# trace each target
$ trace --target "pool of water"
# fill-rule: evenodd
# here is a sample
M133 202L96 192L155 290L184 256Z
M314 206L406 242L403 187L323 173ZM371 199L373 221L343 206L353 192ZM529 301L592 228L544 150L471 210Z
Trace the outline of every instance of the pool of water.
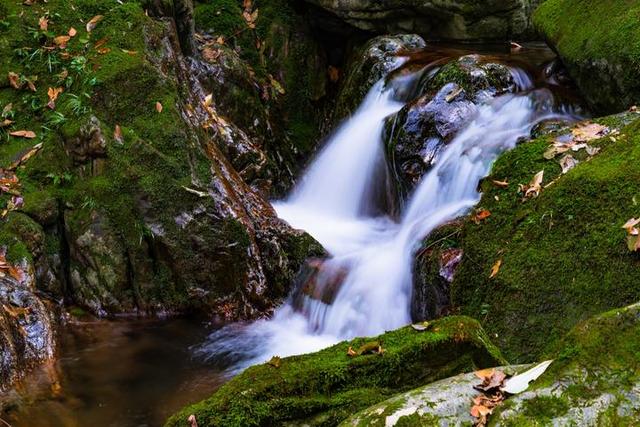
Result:
M166 418L184 405L206 398L226 380L219 368L192 357L191 346L202 342L208 330L203 325L185 320L152 321L148 320L99 321L72 322L61 328L59 338L59 353L56 360L32 373L12 389L0 395L1 419L13 427L120 427L161 426Z

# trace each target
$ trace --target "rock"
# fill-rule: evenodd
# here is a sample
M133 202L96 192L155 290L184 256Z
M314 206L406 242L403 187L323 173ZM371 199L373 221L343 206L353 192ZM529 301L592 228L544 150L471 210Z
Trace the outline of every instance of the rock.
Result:
M534 22L539 31L558 54L584 97L595 111L602 114L619 112L640 102L640 81L637 77L638 73L637 57L640 53L640 30L636 24L640 7L636 4L631 5L623 0L610 1L596 0L586 3L579 0L555 0L543 2L534 15Z
M481 393L473 387L481 383L477 376L473 372L459 375L431 383L427 385L393 397L356 414L341 423L340 427L354 426L363 427L383 425L389 427L405 425L418 426L453 426L472 425L475 419L470 415L473 399ZM527 369L531 365L513 365L495 368L509 375L514 375Z
M508 41L514 39L531 38L535 36L531 22L531 15L541 0L509 0L482 2L462 1L388 0L383 2L370 0L305 0L311 4L316 5L330 12L343 21L362 30L383 33L414 32L427 35L431 38L464 41L492 40L497 41Z
M82 126L77 134L69 138L65 142L65 149L69 157L76 166L87 165L79 169L84 173L93 174L99 174L104 163L102 160L106 157L107 152L106 147L106 139L103 134L100 121L95 116L91 116L87 122Z
M483 324L513 362L527 362L542 355L578 322L588 316L637 301L640 287L632 277L637 268L637 255L628 250L622 225L636 214L636 209L630 201L635 196L634 183L640 180L635 160L640 142L640 113L628 113L593 120L607 125L616 142L606 136L589 142L590 146L602 148L592 159L584 150L572 154L580 163L567 174L562 174L558 159L546 160L544 155L556 135L547 135L519 144L512 150L501 155L494 164L490 176L481 183L482 198L478 206L491 212L491 216L478 224L467 217L459 234L450 238L450 246L463 249L464 253L451 285L452 306L461 308L461 313L484 319ZM517 185L529 183L540 170L544 170L543 188L539 196L523 202ZM498 260L502 260L499 272L490 279L492 267ZM492 180L509 182L506 188L493 185Z
M15 380L21 377L31 368L36 365L52 358L55 350L55 336L53 328L53 319L52 308L40 299L37 295L33 266L24 258L21 262L15 263L24 273L23 278L19 280L3 272L0 277L0 389L4 389Z
M424 174L429 170L443 146L450 141L477 111L477 106L494 96L516 90L516 85L509 68L501 64L486 62L478 55L467 55L445 65L433 75L427 73L418 90L418 98L408 104L387 120L386 131L387 156L395 175L400 194L406 197Z
M316 353L281 359L279 367L267 364L250 367L223 386L209 399L186 408L168 420L167 427L182 426L189 416L194 414L200 427L223 425L231 427L249 425L335 425L351 414L383 400L396 393L464 371L501 364L502 359L476 321L465 317L449 317L433 323L429 330L422 332L407 327L372 338L359 338L349 342L344 342ZM353 357L347 355L348 347L359 349L364 343L376 341L383 347L383 354L370 354Z
M545 373L524 392L507 400L491 418L491 424L496 426L521 425L535 421L547 425L574 425L589 426L612 425L637 425L640 421L640 350L637 339L640 328L640 304L635 304L624 308L612 310L580 323L564 338L556 359Z
M425 47L426 43L420 36L413 34L398 34L400 35L375 37L353 53L346 67L346 72L338 95L333 116L335 122L342 120L355 111L374 84L384 77L391 71L399 67L402 55Z

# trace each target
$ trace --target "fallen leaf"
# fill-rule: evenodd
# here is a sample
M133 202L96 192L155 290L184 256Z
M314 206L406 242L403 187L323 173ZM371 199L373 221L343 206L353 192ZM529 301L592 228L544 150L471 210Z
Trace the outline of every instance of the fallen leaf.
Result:
M77 30L73 27L70 27L68 31L68 35L69 37L73 37L77 34Z
M161 103L160 102L156 102L155 107L156 111L159 113L161 113L163 111L163 107Z
M496 187L503 188L507 188L509 184L506 180L502 181L496 180L492 180L492 182Z
M122 131L120 126L116 124L115 126L114 133L114 140L119 143L122 144L123 144L123 136Z
M97 51L100 54L105 54L110 52L111 50L111 49L107 47L104 47L97 49Z
M108 38L102 38L94 43L94 49L98 49L104 45L108 42Z
M217 36L216 42L217 44L224 45L225 43L225 38L223 36L219 36L218 38Z
M122 53L123 52L125 53L133 56L138 54L138 52L136 51L124 49L122 49Z
M27 130L20 130L18 131L10 132L11 136L24 138L31 139L35 138L36 136L35 132Z
M600 148L598 147L594 147L587 145L586 150L586 151L589 156L593 156L597 154L600 150ZM615 141L615 138L614 139Z
M103 15L96 15L86 24L86 28L87 32L91 32L96 26L104 17Z
M430 322L426 321L416 324L412 324L411 327L415 330L421 332L426 330L429 329L430 325Z
M570 155L565 155L559 162L562 169L562 174L565 174L576 166L579 162L574 158Z
M502 386L505 379L507 378L503 371L495 370L491 375L484 378L482 383L474 387L475 388L482 391L487 392L491 391L498 388Z
M12 103L6 104L2 111L1 116L4 117L6 116L12 111L13 107Z
M270 74L268 75L270 82L271 86L280 94L283 95L285 94L285 90L284 89L276 79Z
M16 89L20 89L21 87L21 85L19 83L19 75L13 72L9 72L8 75L9 84L14 88Z
M353 349L351 346L349 346L347 351L347 355L351 357L353 357L357 356L357 354Z
M62 36L58 36L53 39L55 45L61 48L65 48L67 44L71 37L67 35L60 35Z
M501 390L510 394L517 394L528 389L529 383L535 380L544 373L549 366L554 360L547 360L524 372L524 373L514 376L507 380Z
M495 369L493 368L488 368L480 370L474 372L474 373L478 378L483 380L490 377L495 373Z
M476 224L480 224L480 222L491 216L491 212L489 210L483 209L479 209L481 210L477 210L475 214L473 215L472 219Z
M189 427L198 427L197 421L195 416L196 415L192 414L188 417L187 421L191 424L190 425Z
M495 277L498 273L500 269L502 263L502 259L500 259L496 261L492 267L490 276L488 277L491 279Z
M340 77L340 69L334 66L329 66L328 69L328 73L329 79L332 83L336 83L339 81Z
M621 227L624 229L628 232L628 234L634 235L638 235L638 229L635 228L636 225L640 224L640 218L636 219L637 218L631 218Z
M266 363L276 368L279 368L281 364L281 358L278 356L274 356Z
M472 407L471 412L470 412L472 416L477 418L484 417L490 414L491 414L492 410L482 405L476 405Z
M48 19L44 17L40 17L39 20L39 26L40 30L45 31L47 31L48 27Z
M585 123L573 129L572 132L575 141L582 142L586 142L595 139L599 138L610 129L606 128L608 127L595 123Z
M520 191L524 193L524 198L534 197L538 196L541 190L541 185L543 181L544 169L535 175L532 179L530 183L526 186L520 185Z
M15 170L18 166L27 161L37 153L42 147L42 143L37 143L39 144L34 145L31 149L21 156L20 158L10 165L9 169L11 170Z
M13 121L8 119L4 119L1 123L0 121L0 128L8 127L9 126L14 123Z
M48 94L49 100L48 104L47 104L50 109L55 109L55 102L60 94L64 91L64 87L53 88L49 87L47 92Z

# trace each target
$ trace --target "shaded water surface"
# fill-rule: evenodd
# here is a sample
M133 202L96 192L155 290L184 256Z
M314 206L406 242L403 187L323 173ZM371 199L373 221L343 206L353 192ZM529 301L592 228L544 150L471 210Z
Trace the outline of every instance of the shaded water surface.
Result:
M14 427L108 427L161 426L167 417L183 406L208 396L225 381L220 371L191 357L190 346L202 341L206 332L202 325L183 320L153 321L128 321L113 321L73 322L63 327L59 337L59 355L57 361L34 372L13 389L0 395L0 401L4 407L1 418Z

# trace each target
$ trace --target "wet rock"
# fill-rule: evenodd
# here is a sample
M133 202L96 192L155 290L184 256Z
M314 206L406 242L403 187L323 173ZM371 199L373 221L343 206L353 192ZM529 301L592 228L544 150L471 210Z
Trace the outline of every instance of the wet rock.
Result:
M33 267L26 259L16 265L24 272L22 279L17 279L3 271L0 275L0 389L6 387L13 381L21 377L32 367L53 357L55 346L55 336L53 328L53 319L52 308L37 296Z
M354 52L346 68L347 72L336 100L334 115L334 121L340 121L355 111L373 85L401 64L402 56L426 46L425 41L419 36L415 34L400 34L392 36L380 36L372 39L359 49Z
M65 142L65 149L70 158L76 166L82 166L89 163L87 166L79 168L84 172L95 175L99 174L104 163L102 160L106 157L106 140L103 134L100 122L96 116L91 116L89 120L80 129L77 135L67 139Z
M410 193L420 179L430 168L440 151L473 116L477 110L477 106L495 96L516 90L516 84L509 69L502 64L486 62L479 55L467 55L445 65L434 74L426 74L418 90L418 98L406 106L387 120L386 131L387 154L396 178L400 194L404 197Z
M384 2L369 0L349 0L345 1L323 0L306 0L307 2L325 9L348 24L363 30L381 33L416 32L427 34L430 38L468 41L487 40L498 40L507 41L513 38L530 38L534 36L531 20L531 14L540 2L539 0L515 0L480 2L456 1L390 0Z
M407 391L419 385L477 368L503 364L502 359L476 321L466 317L451 317L435 321L429 331L419 332L408 326L376 337L362 338L340 343L320 352L281 359L278 367L268 364L252 366L226 384L207 400L185 408L168 420L167 427L183 426L186 419L193 414L201 427L217 426L270 425L335 425L357 411L384 400L397 393ZM375 342L384 349L383 354L367 354L351 357L346 354L349 348L357 349Z
M400 425L416 425L453 426L472 425L475 420L470 414L470 409L473 405L473 399L481 393L475 388L480 382L477 376L473 373L466 373L429 384L411 391L394 397L358 413L341 423L340 427L354 426L363 427L382 425L389 427ZM510 376L526 370L531 365L515 365L495 368Z

